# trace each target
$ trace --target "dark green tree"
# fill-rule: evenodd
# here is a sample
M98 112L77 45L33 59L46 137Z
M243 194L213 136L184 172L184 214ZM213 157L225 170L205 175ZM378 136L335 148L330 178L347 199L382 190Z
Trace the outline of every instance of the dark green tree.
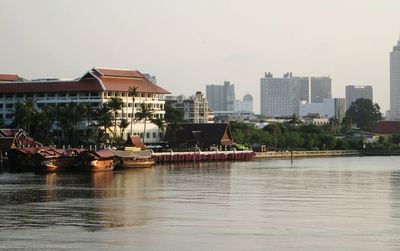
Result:
M358 127L362 130L366 130L368 131L372 129L377 123L378 121L382 119L382 115L380 111L380 108L378 104L373 104L371 100L367 99L363 99L361 98L352 103L350 107L346 112L346 117L350 117L354 123L356 123Z

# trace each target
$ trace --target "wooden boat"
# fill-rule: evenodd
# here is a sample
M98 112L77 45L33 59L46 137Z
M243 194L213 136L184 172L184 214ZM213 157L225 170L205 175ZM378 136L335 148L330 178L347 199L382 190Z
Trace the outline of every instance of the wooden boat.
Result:
M23 148L11 148L8 154L9 160L9 170L12 172L21 172L32 171L34 170L36 166L36 162L33 156L37 151L40 148L32 147L27 147Z
M80 161L80 165L83 170L95 172L100 171L111 171L114 169L115 159L115 154L110 150L106 149L95 152L89 151L85 151L79 154Z
M150 150L132 151L114 150L116 151L113 151L117 159L117 160L119 167L126 168L144 168L154 166L155 162L152 158L152 154Z
M58 149L51 147L48 148L40 149L35 153L34 157L36 160L35 172L53 172L72 171L76 171L78 166L78 157L79 153L83 151L82 149L72 148L74 149Z

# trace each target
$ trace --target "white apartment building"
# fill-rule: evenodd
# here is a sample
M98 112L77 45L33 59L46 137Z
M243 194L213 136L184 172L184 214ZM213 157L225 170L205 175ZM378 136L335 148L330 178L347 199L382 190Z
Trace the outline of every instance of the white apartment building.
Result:
M234 107L234 112L246 112L253 113L253 99L252 95L248 94L246 94L243 98L243 100L235 100Z
M296 95L296 88L291 74L285 74L283 78L274 78L271 73L265 73L265 77L260 79L260 96L261 104L260 110L262 115L273 117L292 116L293 113L298 114L298 110L297 109L299 104L298 95Z
M124 103L123 107L118 113L117 118L130 120L133 116L132 111L133 102L132 98L129 94L129 87L137 87L137 94L135 97L135 114L140 108L140 104L144 103L154 110L154 117L163 118L165 114L164 105L164 95L170 92L154 84L144 77L139 71L133 70L128 70L104 68L93 68L81 77L77 79L71 80L44 79L38 80L23 80L18 77L10 80L9 74L0 74L0 114L3 118L6 124L12 123L14 111L16 102L24 102L26 98L35 98L37 108L41 108L45 105L53 106L66 104L71 102L91 104L95 108L109 101L111 97L120 97ZM147 122L146 131L146 143L150 143L155 142L157 138L158 128L153 124ZM143 136L144 123L140 121L134 123L132 133ZM124 138L129 133L129 129L127 129Z
M302 117L306 117L310 115L311 114L315 115L318 114L328 119L330 118L334 118L338 119L339 122L341 122L345 115L345 99L343 98L325 98L322 103L314 103L300 104L300 116Z

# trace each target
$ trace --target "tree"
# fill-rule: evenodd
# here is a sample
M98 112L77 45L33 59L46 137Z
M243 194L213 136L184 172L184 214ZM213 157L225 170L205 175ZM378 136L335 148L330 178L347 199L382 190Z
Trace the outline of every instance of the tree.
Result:
M117 97L111 97L111 98L106 104L108 108L110 108L111 111L112 109L114 122L113 124L114 126L113 136L114 140L116 137L117 123L118 111L122 109L124 103L121 98Z
M137 87L131 86L128 90L128 95L132 97L132 112L130 126L130 134L133 135L133 125L135 117L135 98L137 94Z
M130 123L126 120L128 119L120 119L122 120L118 123L120 124L118 125L121 131L121 137L122 139L126 128L128 127Z
M361 130L370 130L376 125L378 121L382 119L382 115L380 112L380 108L378 104L373 104L371 100L369 99L365 99L361 98L352 103L350 107L346 112L346 117L350 117L357 125Z
M151 120L152 119L154 114L154 110L144 103L144 102L140 104L140 111L135 115L137 115L136 120L139 121L143 120L144 122L143 142L144 143L145 143L146 135L146 124L147 120Z
M163 131L165 128L166 127L165 120L161 118L154 118L156 119L151 119L151 122L157 126L158 128L156 141L158 142L159 138L160 130Z
M279 141L280 136L282 135L283 131L282 125L281 125L277 123L270 123L262 129L270 133L272 136L274 146L276 149Z
M302 122L298 116L294 113L293 113L291 117L289 119L288 124L292 126L294 126L301 125L302 123Z
M182 110L175 108L170 105L166 105L165 108L165 120L169 123L175 124L182 123L184 120L184 114Z
M353 122L351 117L349 116L345 116L342 121L342 126L346 129L344 130L348 130L351 129L352 125Z
M95 111L95 119L97 122L97 138L98 142L105 144L109 139L110 138L107 132L112 127L113 123L113 119L114 119L110 109L107 105L105 105L98 107Z

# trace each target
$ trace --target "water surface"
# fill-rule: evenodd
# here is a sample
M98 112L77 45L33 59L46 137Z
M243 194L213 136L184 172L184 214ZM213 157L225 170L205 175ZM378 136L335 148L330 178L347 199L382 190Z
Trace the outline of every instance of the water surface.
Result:
M156 166L155 168L87 174L72 173L39 175L30 173L16 174L5 173L0 176L0 249L32 249L49 250L60 249L83 250L400 250L400 157L349 157L295 160L292 166L288 160L277 160L242 162L229 162Z

